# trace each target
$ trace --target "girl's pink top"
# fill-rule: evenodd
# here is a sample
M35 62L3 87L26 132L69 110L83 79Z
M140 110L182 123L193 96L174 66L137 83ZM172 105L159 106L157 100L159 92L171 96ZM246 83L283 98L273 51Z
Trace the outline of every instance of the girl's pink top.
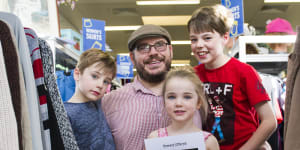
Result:
M168 135L167 128L160 128L158 131L158 137L167 137ZM202 132L204 136L205 142L207 140L210 135L213 135L209 132L203 131Z

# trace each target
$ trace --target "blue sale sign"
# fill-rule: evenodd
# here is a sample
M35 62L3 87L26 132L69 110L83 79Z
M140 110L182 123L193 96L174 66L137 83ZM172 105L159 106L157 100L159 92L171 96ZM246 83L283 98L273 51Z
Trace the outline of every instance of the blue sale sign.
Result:
M116 77L119 78L125 79L129 79L133 78L133 64L130 59L130 56L128 55L122 54L118 54L117 57L117 73Z
M100 49L103 51L105 51L105 30L105 21L97 20L86 18L82 18L82 22L83 38L83 51L85 51L91 48L95 48Z
M244 31L244 27L243 29L244 23L244 17L243 4L243 0L221 0L222 5L223 5L231 10L234 17L234 21L233 26L230 33L230 36L233 37L237 36L243 33Z

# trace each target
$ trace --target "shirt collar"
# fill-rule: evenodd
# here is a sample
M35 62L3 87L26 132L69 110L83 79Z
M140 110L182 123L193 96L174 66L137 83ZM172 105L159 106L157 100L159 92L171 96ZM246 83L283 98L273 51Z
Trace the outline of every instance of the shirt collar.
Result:
M156 95L152 92L152 91L144 87L143 85L139 80L137 76L135 76L133 83L133 87L136 93L137 92L142 92L146 94Z

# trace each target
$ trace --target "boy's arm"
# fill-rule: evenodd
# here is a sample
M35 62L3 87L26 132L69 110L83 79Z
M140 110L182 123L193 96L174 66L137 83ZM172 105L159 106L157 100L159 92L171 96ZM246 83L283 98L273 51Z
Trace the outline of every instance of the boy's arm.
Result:
M260 121L261 121L259 126L252 136L251 137L240 149L241 150L255 150L259 149L270 136L274 131L277 127L277 123L272 109L268 101L264 101L255 105L255 108L259 116Z

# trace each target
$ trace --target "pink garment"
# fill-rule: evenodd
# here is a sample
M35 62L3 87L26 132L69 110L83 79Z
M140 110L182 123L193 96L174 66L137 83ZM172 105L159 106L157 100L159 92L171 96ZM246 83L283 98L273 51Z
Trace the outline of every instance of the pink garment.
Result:
M167 137L168 135L167 128L160 128L158 131L158 137ZM213 135L209 132L203 131L202 132L204 136L204 140L206 141L210 135Z
M158 131L158 137L167 137L168 135L167 128L160 128Z

